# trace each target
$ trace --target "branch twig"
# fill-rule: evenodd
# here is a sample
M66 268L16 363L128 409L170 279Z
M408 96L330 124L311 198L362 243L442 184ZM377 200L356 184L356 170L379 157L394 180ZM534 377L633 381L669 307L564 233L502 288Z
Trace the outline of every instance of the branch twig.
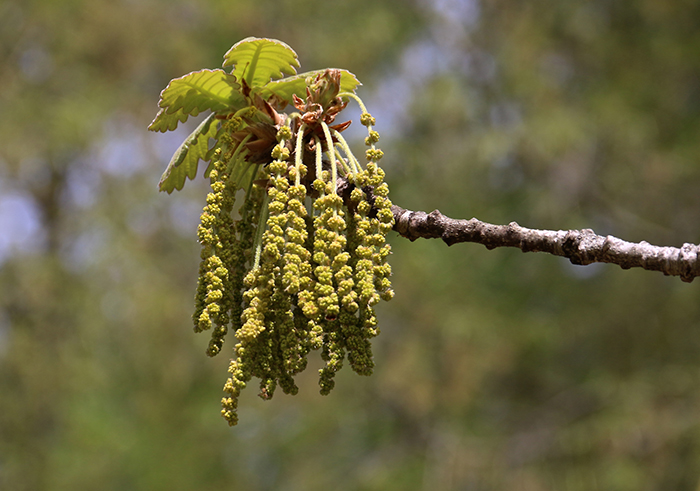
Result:
M599 262L616 264L625 269L640 267L647 270L659 271L666 275L679 276L683 282L691 282L696 276L700 276L699 246L687 243L680 248L655 246L643 241L639 243L631 243L612 236L599 236L591 229L560 231L539 230L522 227L513 221L507 225L495 225L482 222L474 218L467 220L458 220L447 217L437 210L428 214L421 211L410 211L395 205L391 208L395 218L394 230L412 241L418 238L440 238L449 246L461 242L474 242L482 244L489 249L500 247L516 247L525 252L544 252L568 258L573 264L584 265Z

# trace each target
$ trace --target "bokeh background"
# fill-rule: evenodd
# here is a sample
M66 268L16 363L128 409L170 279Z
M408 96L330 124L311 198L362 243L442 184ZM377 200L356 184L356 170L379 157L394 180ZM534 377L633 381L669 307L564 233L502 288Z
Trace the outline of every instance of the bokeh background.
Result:
M188 129L165 135L147 132L160 92L170 79L201 68L217 68L229 46L249 35L282 39L298 52L304 70L338 66L353 71L365 85L359 91L377 120L392 199L403 207L538 228L589 228L629 240L676 246L700 242L700 3L689 0L570 0L355 0L351 2L310 0L4 0L0 5L0 484L2 490L512 490L699 490L700 474L700 284L610 265L575 267L560 258L461 244L449 248L439 241L410 242L392 233L395 300L378 308L382 335L375 340L376 374L366 379L344 368L330 397L317 394L318 355L299 379L300 394L261 401L253 386L242 395L239 426L231 429L217 413L231 344L214 360L204 356L208 335L193 335L190 322L199 252L194 233L207 188L201 178L170 196L156 191L157 179Z

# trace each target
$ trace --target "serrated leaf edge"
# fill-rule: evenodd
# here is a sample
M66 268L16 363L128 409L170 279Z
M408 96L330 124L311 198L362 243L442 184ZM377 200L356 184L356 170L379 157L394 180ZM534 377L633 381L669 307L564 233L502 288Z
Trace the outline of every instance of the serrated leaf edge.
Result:
M160 191L165 191L170 195L174 189L181 190L187 178L193 179L196 175L199 161L207 154L198 157L194 165L193 171L188 169L182 184L174 183L172 188L168 189L166 185L171 177L174 170L176 169L185 161L192 146L196 145L198 138L208 133L212 122L215 122L216 113L212 113L204 120L197 127L183 142L174 153L165 171L162 175L158 186Z

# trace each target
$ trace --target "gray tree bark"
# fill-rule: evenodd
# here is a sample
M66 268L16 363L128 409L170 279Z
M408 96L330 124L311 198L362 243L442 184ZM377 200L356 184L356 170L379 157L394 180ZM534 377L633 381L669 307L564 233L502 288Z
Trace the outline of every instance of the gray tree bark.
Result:
M638 267L648 270L659 271L666 275L679 276L683 282L691 282L695 277L700 275L699 246L685 242L681 248L656 246L643 241L639 243L628 242L612 236L599 236L591 229L559 231L529 229L512 222L507 225L495 225L483 222L475 218L468 220L452 219L435 210L430 213L419 211L410 211L395 205L391 208L395 219L394 230L411 241L421 238L440 238L449 246L462 242L473 242L481 244L490 249L501 247L516 247L525 252L544 252L568 258L573 264L586 265L597 262L616 264L624 269Z

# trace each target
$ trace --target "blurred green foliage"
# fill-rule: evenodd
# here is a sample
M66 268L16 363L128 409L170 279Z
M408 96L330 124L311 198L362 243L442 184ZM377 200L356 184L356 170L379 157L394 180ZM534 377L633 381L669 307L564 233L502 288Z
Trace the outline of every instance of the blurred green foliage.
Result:
M367 380L344 370L332 395L320 397L312 369L299 379L300 395L263 402L250 393L241 398L241 425L232 431L219 419L217 397L227 360L204 357L206 339L194 336L189 327L198 256L194 235L206 188L195 183L173 197L155 192L158 177L186 131L171 138L147 133L159 92L171 78L204 67L219 67L224 50L247 35L281 38L298 52L307 70L331 66L352 70L365 85L359 91L386 138L382 143L393 201L409 209L439 209L448 215L543 228L590 228L631 240L673 245L700 240L700 29L700 3L683 0L533 2L459 0L322 2L318 1L10 0L0 4L0 319L0 490L364 489L696 490L700 479L700 286L648 272L603 267L574 267L559 258L501 250L392 238L395 299L379 310L382 335L375 340L376 374Z

